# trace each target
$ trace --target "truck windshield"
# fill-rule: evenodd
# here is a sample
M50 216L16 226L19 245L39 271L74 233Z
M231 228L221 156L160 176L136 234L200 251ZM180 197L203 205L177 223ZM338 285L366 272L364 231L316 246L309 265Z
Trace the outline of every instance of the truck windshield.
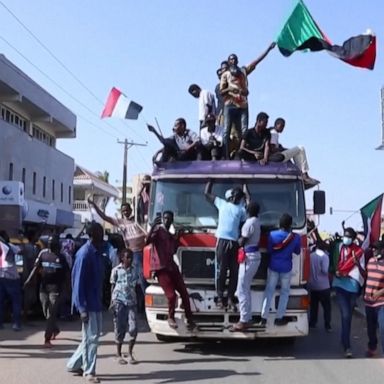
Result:
M174 221L176 226L182 225L194 228L209 228L213 229L217 227L218 212L214 205L207 201L204 195L206 181L193 179L180 181L170 180L164 180L154 181L151 192L150 221L154 220L156 214L169 210L174 212L175 217ZM259 217L263 226L270 227L278 227L280 216L284 213L289 213L293 218L293 228L302 228L305 223L305 212L304 193L302 183L296 180L263 180L251 179L246 182L252 200L260 203L260 213ZM213 185L212 194L224 199L225 191L241 184L217 180Z

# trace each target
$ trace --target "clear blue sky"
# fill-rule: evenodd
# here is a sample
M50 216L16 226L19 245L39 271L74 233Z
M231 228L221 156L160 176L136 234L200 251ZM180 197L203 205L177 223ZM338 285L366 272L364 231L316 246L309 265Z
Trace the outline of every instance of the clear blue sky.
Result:
M160 146L146 130L145 121L153 122L156 115L164 134L170 134L173 121L180 116L185 117L191 129L198 130L197 101L186 92L190 83L198 83L204 88L213 90L217 82L216 71L220 62L231 53L237 53L241 64L247 64L258 56L275 38L296 2L292 0L258 1L155 0L151 1L116 0L69 0L63 1L33 0L0 0L0 51L78 116L77 139L59 141L58 148L74 157L77 163L93 171L109 170L111 183L122 179L123 147L116 142L125 138L141 143L148 141L148 147L133 147L129 152L129 178L138 173L150 172L152 155ZM382 45L384 4L381 0L358 1L342 0L307 0L306 5L321 28L334 43L339 43L370 28L376 33L378 42L375 71L356 69L324 53L296 53L287 60L275 49L249 77L250 124L259 111L267 111L271 121L280 116L286 119L287 125L281 141L287 147L299 144L305 146L309 159L311 176L321 180L321 186L327 193L327 206L339 210L356 210L383 191L382 168L384 152L374 150L381 140L380 89L383 83ZM111 86L116 86L144 107L141 117L138 121L99 120L99 115ZM7 6L97 97L91 95L51 57L10 14L3 5ZM321 230L339 230L339 223L350 214L336 211L332 216L328 214L321 218ZM346 223L357 227L361 225L360 215L356 214ZM56 81L60 87L44 76L42 72ZM23 54L30 62L17 53L14 48ZM81 104L69 96L74 96Z

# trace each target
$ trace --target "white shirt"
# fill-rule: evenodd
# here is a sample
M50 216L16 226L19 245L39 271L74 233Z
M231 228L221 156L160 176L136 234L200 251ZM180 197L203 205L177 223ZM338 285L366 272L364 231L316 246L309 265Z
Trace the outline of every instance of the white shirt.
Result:
M180 151L181 150L185 150L193 143L198 141L199 140L199 136L194 132L187 129L184 135L180 136L176 134L174 135L176 143Z
M218 141L219 145L222 145L223 138L223 134L224 132L223 127L217 125L215 126L215 130L214 132L210 132L208 131L208 127L205 127L201 130L200 135L201 142L203 145L207 145L209 142L209 138L212 136Z
M275 145L277 148L279 145L279 134L275 129L271 129L270 131L271 135L270 144Z
M199 104L199 109L198 116L200 121L204 121L206 116L208 112L212 113L212 114L216 115L216 109L215 96L210 92L206 90L201 90L199 97L198 106ZM207 106L211 107L210 111L208 111L208 110Z

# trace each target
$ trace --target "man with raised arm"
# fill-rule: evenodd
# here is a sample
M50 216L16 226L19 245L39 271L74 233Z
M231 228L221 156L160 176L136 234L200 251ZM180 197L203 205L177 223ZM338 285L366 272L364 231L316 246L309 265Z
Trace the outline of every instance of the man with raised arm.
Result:
M175 309L177 301L177 291L180 295L187 320L187 328L192 331L196 326L193 320L190 304L189 295L181 274L178 267L174 261L173 256L177 251L179 244L178 240L179 232L175 235L171 234L170 229L174 219L174 215L172 211L164 211L162 216L157 216L147 237L147 244L152 244L154 254L156 258L156 266L151 267L157 278L160 285L161 286L168 301L168 325L173 329L177 329L178 325L175 318Z
M142 290L143 295L145 294L146 284L143 274L143 250L145 243L146 234L141 226L132 219L132 209L129 203L125 203L121 204L121 213L122 217L119 219L108 216L99 208L91 198L88 198L89 205L94 208L98 215L104 220L117 227L123 238L125 243L125 246L133 251L133 267L139 278L139 284Z
M228 58L229 69L222 73L220 80L220 91L224 99L224 151L225 158L229 160L229 141L232 124L235 124L235 128L238 132L238 136L241 137L248 128L248 102L247 98L249 93L247 76L254 71L256 67L268 54L277 44L273 42L259 57L247 66L239 67L238 64L238 58L236 54L231 54Z
M237 254L239 246L238 241L240 234L240 226L246 219L246 212L242 202L246 194L238 187L226 191L224 199L212 194L212 180L206 184L205 191L205 195L208 201L214 204L218 211L218 224L215 236L217 237L216 256L217 269L218 273L216 279L217 299L216 303L219 308L224 308L225 304L223 300L228 269L230 273L228 291L228 307L233 310L236 310L236 301L235 294L238 278L238 269Z

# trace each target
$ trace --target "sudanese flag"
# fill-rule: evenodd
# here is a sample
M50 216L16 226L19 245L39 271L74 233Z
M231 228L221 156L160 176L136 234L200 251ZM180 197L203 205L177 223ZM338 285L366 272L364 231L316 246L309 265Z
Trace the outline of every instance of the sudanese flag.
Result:
M303 50L318 51L325 50L335 57L353 66L370 69L374 68L376 53L376 38L371 32L352 37L345 41L341 46L332 44L330 40L326 37L312 17L309 11L302 0L299 0L292 13L289 17L282 29L277 39L277 45L281 53L287 57L297 50Z

